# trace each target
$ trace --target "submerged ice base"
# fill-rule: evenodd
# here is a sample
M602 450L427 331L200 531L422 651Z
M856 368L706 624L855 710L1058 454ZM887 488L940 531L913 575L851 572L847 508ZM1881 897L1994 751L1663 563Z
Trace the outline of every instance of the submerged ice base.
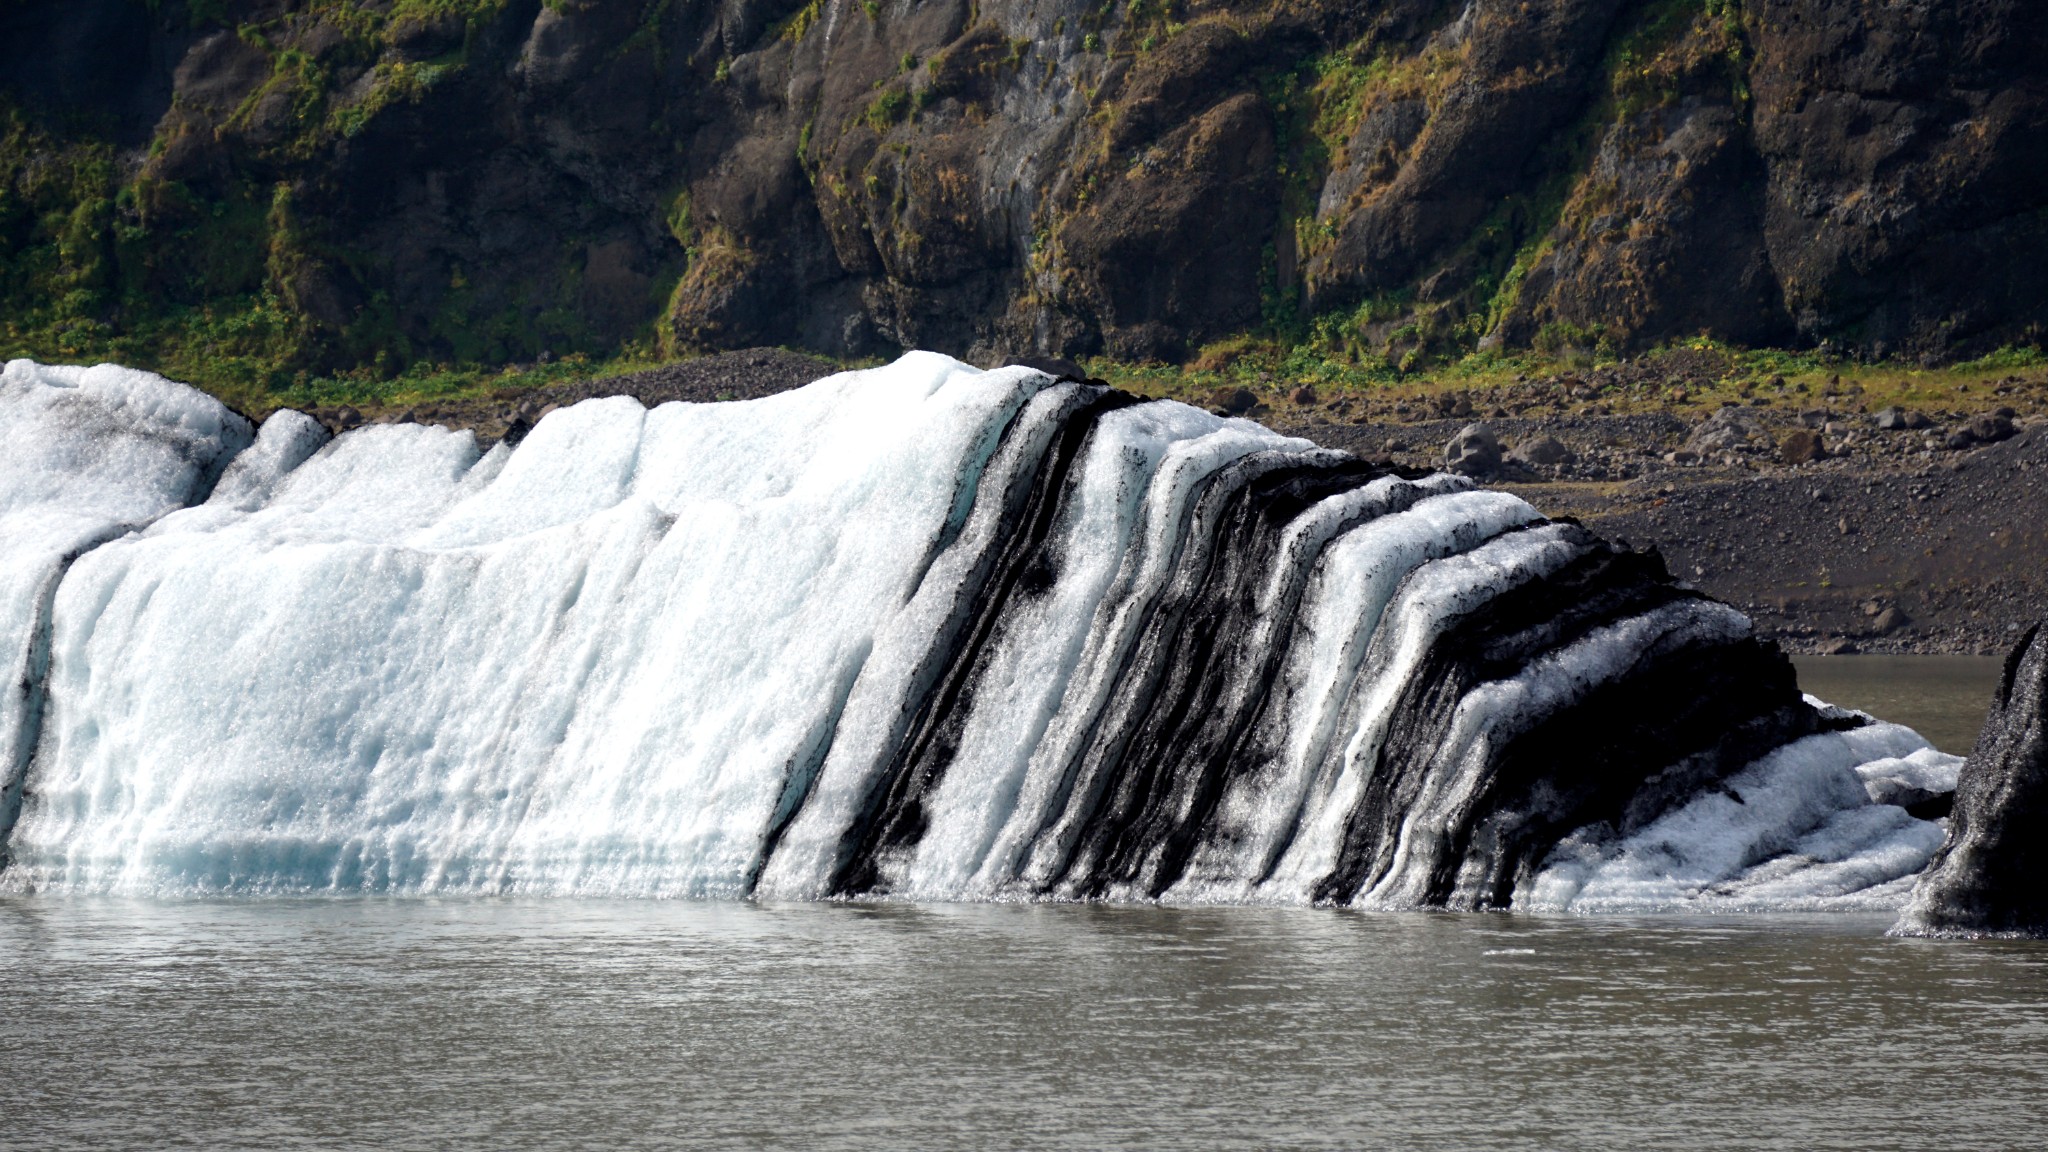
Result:
M375 890L953 899L1067 898L1571 909L1894 906L1941 840L1941 828L1883 800L1954 788L1954 765L1908 731L1801 702L1784 661L1732 610L1676 586L1657 563L1454 477L1405 478L1248 423L1013 368L990 372L919 353L760 401L645 408L623 396L552 412L521 444L480 453L470 434L416 425L370 426L332 440L299 413L279 412L258 432L196 391L136 372L10 364L0 383L1 640L20 673L0 719L8 749L4 887L134 892Z

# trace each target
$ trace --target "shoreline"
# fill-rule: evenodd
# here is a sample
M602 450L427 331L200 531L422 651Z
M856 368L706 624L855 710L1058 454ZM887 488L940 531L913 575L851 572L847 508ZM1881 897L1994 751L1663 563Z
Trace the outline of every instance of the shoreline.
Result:
M1762 635L1798 655L1869 653L2002 655L2048 603L2048 382L2008 377L1938 408L1910 409L1925 426L1880 429L1871 401L1847 390L1818 397L1736 381L1719 409L1702 410L1688 389L1670 389L1638 370L1518 382L1475 392L1401 388L1316 396L1312 388L1203 397L1288 434L1406 467L1443 467L1445 445L1473 423L1485 424L1500 442L1503 460L1474 478L1528 500L1547 516L1575 518L1610 539L1658 550L1680 578L1750 614ZM550 409L595 396L631 395L645 404L753 399L798 387L841 366L787 350L758 348L687 360L636 373L365 412L342 406L310 409L332 432L365 423L414 421L470 429L486 442L518 438ZM1951 436L2003 410L2011 432L1995 442L1949 445ZM1788 464L1784 447L1805 433L1819 458ZM1530 447L1547 438L1564 451L1559 463L1529 462Z

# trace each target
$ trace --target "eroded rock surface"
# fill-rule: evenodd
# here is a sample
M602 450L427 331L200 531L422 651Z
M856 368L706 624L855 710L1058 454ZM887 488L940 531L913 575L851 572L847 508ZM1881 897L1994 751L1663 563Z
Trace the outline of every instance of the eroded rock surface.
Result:
M672 346L799 345L844 356L927 346L990 361L1032 354L1178 359L1231 335L1317 314L1365 348L1397 358L1494 344L1624 348L1703 333L1746 344L1797 342L1944 358L2026 339L2048 320L2048 78L2048 15L2027 0L1548 0L1312 0L1282 5L1225 0L1099 5L1078 0L696 0L455 0L431 6L260 0L151 4L38 0L0 9L0 188L4 300L14 312L63 309L115 326L148 319L139 310L272 300L299 355L324 369L422 359L518 360L652 334Z
M2013 650L1982 734L1960 774L1948 839L1930 864L1893 933L1904 935L1960 936L1989 935L2048 936L2048 801L2048 634L2037 624Z

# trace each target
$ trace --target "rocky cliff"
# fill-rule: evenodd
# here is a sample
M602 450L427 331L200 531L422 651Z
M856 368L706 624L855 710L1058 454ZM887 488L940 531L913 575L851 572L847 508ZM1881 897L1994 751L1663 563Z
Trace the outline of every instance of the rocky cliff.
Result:
M418 358L501 361L640 338L675 347L787 343L848 355L921 345L985 359L1029 353L1179 359L1248 332L1397 364L1494 345L1623 349L1701 333L1745 345L1829 343L1861 354L1945 357L2040 338L2048 290L2048 10L2021 0L762 0L0 0L0 306L9 345L45 354L175 337L317 371L386 370Z

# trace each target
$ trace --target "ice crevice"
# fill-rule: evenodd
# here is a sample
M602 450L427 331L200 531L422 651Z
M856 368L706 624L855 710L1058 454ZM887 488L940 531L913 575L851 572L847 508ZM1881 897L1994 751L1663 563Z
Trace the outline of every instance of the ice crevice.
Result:
M982 372L938 355L918 353L758 401L646 407L620 396L553 411L515 448L420 425L367 426L332 440L308 416L280 411L257 429L198 391L134 370L10 363L0 375L0 639L13 670L0 710L0 888L148 893L372 890L757 898L1087 899L1592 910L1895 907L1939 844L1957 764L1906 730L1801 697L1787 660L1738 613L1674 582L1660 562L1455 477L1402 474L1249 423L1016 368Z

